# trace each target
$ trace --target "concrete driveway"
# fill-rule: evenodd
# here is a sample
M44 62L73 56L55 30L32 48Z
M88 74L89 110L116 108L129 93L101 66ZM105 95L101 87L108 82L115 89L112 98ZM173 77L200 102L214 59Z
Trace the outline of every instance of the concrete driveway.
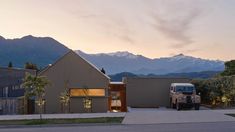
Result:
M131 112L126 113L126 115L123 121L123 124L152 124L171 123L188 123L207 122L220 122L235 121L235 118L224 114L235 113L235 110L198 110L200 111L190 110L178 111L171 109L161 108L159 109L132 109Z

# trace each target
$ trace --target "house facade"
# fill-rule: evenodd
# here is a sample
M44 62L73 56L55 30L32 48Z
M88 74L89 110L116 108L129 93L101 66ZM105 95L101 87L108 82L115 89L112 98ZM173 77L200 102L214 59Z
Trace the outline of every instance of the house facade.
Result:
M98 69L90 63L71 50L71 51L66 54L53 64L43 70L38 74L41 76L46 76L50 82L50 85L46 88L45 101L45 113L63 113L63 105L60 99L61 94L66 91L70 96L70 101L66 112L72 113L95 112L108 112L108 91L110 79Z
M110 82L110 78L103 73L93 65L71 50L71 51L66 54L53 64L49 66L39 73L40 76L46 76L51 83L46 89L45 101L46 103L44 113L64 113L64 106L59 98L62 92L66 91L70 97L70 101L66 112L72 113L95 112L105 112L109 111L114 112L123 111L127 111L127 106L132 107L158 107L162 106L165 107L169 106L169 90L171 83L186 83L192 80L185 78L143 78L139 77L129 78L124 78L122 82Z

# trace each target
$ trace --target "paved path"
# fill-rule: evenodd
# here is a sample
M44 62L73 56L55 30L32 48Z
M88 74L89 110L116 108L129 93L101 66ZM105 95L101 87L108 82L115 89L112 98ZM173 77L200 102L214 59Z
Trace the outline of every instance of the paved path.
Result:
M235 122L219 122L215 123L197 123L177 124L164 124L144 125L94 125L64 126L44 127L39 127L19 128L5 128L1 129L0 127L0 132L53 132L51 131L58 132L234 132L235 130Z
M192 110L178 111L170 109L132 109L132 111L127 113L123 121L123 124L152 124L171 123L178 123L207 122L220 122L235 121L235 118L230 116L224 115L230 113L235 113L235 110L202 110L198 111Z
M44 114L41 116L45 119L64 119L81 118L90 118L107 117L124 117L125 115L125 113L84 113L82 114ZM34 119L39 119L39 115L35 114L33 115L2 115L0 116L0 120L17 120Z

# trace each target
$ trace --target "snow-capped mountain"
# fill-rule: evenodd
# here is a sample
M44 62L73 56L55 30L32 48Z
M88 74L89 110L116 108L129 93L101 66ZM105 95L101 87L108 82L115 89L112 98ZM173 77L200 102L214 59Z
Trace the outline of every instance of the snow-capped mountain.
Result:
M128 52L129 51L122 51L124 52L117 51L119 52L107 53L107 55L118 57L124 57L128 59L137 59L138 57L138 56Z
M105 53L91 54L88 55L95 56L105 56L106 55L112 57L123 57L129 59L137 59L139 55L135 55L127 51L116 51L118 52ZM74 51L77 52L77 53L82 55L87 54L79 50L76 50L78 51Z
M179 73L195 72L208 71L220 71L224 70L224 63L223 61L213 60L209 60L198 58L197 58L190 56L186 56L182 54L176 55L176 56L160 58L152 59L145 57L141 55L135 55L126 51L122 52L118 52L103 54L105 53L97 54L88 54L78 50L77 53L83 57L88 60L99 68L104 68L107 72L109 74L113 74L123 72L131 72L137 74L158 74Z

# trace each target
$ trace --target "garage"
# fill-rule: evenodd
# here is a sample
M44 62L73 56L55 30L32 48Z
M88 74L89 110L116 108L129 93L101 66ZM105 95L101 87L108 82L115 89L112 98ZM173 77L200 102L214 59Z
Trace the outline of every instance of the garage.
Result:
M189 83L191 80L187 78L156 78L132 77L126 77L128 78L124 78L123 81L126 85L126 95L127 105L128 107L139 108L151 108L164 107L168 107L169 105L169 90L171 83Z

